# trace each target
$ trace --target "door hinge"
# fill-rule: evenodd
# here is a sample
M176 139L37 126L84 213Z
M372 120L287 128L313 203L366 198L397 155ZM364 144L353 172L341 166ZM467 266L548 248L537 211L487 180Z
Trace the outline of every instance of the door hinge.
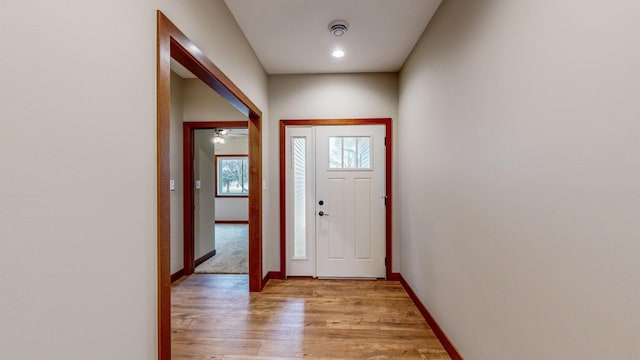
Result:
M387 143L387 139L385 136L384 140L384 144L386 147Z

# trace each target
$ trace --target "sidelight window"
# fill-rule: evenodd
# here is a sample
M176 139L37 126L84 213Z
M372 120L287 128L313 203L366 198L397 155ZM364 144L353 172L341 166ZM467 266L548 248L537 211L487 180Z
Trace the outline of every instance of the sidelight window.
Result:
M306 258L307 254L306 249L306 137L292 137L293 193L293 199L294 205L293 209L294 239L294 258Z

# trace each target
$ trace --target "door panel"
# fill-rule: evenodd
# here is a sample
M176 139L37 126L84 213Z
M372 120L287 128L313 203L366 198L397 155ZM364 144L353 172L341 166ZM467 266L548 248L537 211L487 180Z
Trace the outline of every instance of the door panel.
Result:
M372 183L371 179L355 179L354 184L354 197L355 209L354 213L355 245L355 259L359 259L363 260L367 259L371 259L371 250L372 246L371 241L372 240L371 233L371 211Z
M328 196L325 201L329 204L340 204L325 211L327 215L323 216L325 227L320 229L328 229L328 246L329 250L328 257L331 259L345 259L346 255L346 241L342 229L349 226L345 221L344 211L346 206L345 199L345 187L346 183L344 178L331 178L326 180L328 181ZM334 221L328 221L331 211L333 213Z
M385 147L384 143L385 129L384 125L369 125L365 126L322 126L316 127L316 210L316 264L318 277L361 277L372 278L385 277L385 207L384 203L385 191ZM319 205L319 201L323 201L323 205Z

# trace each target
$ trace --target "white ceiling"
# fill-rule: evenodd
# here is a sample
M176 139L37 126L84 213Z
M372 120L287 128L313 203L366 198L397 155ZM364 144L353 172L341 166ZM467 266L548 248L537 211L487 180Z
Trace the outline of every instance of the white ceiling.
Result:
M224 0L228 6L266 70L270 74L323 73L364 72L394 72L399 71L417 41L440 4L442 0ZM329 32L328 27L330 22L337 19L346 20L350 26L349 31L341 37L336 37ZM347 54L342 58L333 58L331 54L336 47L341 49Z

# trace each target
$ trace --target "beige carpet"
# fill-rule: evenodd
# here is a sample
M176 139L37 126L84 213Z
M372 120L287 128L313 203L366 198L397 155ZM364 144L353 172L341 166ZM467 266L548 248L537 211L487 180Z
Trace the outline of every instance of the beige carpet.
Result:
M195 273L222 274L248 274L248 224L216 224L215 229L215 241L216 255L206 261L195 269Z

